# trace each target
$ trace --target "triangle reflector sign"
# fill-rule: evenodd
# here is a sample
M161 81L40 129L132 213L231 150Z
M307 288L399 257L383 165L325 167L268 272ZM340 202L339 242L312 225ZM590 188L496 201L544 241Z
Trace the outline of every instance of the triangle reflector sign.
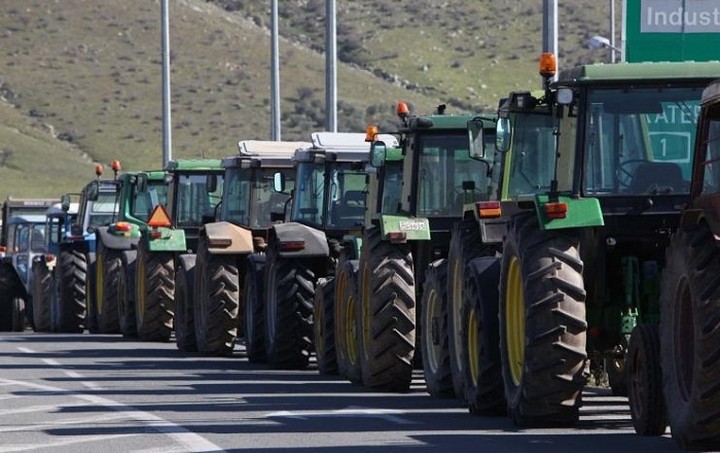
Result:
M155 228L162 227L171 227L172 223L169 215L165 208L161 204L157 204L153 210L147 222L148 226Z

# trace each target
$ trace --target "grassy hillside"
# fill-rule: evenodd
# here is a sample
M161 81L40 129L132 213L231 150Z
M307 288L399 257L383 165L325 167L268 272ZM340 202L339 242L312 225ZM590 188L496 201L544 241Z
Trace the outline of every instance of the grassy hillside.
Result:
M88 0L5 0L0 3L0 167L0 196L56 196L65 191L76 191L93 176L93 163L120 159L127 169L158 168L161 164L161 67L159 2L143 0L100 2ZM370 122L392 123L394 102L407 99L418 111L429 111L439 103L448 103L448 111L493 109L499 98L513 88L538 86L536 63L540 47L541 1L454 1L420 0L401 2L338 0L338 36L341 65L338 71L339 130L360 131ZM218 157L233 154L238 139L269 139L269 1L177 0L170 1L171 28L173 157ZM324 0L280 1L282 133L284 139L306 139L310 131L322 129L324 118ZM607 2L581 0L561 11L563 37L560 58L577 61L606 57L578 49L584 39L605 28Z

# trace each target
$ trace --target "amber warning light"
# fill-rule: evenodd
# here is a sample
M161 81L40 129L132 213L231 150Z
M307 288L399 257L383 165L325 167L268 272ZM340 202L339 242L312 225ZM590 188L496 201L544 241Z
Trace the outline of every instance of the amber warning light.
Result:
M557 63L556 57L553 53L549 52L545 52L541 54L539 68L539 72L541 76L548 78L554 77L556 73Z

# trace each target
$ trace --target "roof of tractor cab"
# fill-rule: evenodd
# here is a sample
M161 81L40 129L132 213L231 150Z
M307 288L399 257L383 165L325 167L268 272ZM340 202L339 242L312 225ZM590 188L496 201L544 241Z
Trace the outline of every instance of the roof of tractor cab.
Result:
M403 131L414 131L444 129L467 129L467 123L474 119L478 119L492 121L492 128L494 129L495 117L490 115L474 114L454 114L452 115L423 115L411 117L408 122L407 128L403 127Z
M362 133L348 133L316 132L311 134L312 143L311 147L299 148L295 154L294 159L297 162L314 162L324 160L342 162L368 162L371 142L366 141L366 134ZM382 140L390 146L398 146L397 138L389 134L383 134L378 136L378 140Z
M655 62L633 63L597 64L580 66L560 72L559 78L556 84L565 85L569 83L582 84L590 84L594 82L621 82L630 81L635 82L672 80L677 79L714 79L720 75L720 62L716 61L708 62L699 62L690 61L686 62Z
M21 214L22 215L13 215L5 222L9 225L14 224L25 224L29 223L36 224L44 224L46 220L46 215L26 214L25 215Z
M220 159L183 159L179 160L171 160L166 166L166 170L171 172L186 171L202 171L221 170L222 168Z
M238 142L238 155L222 158L222 166L225 168L233 168L242 166L243 164L249 167L268 167L272 168L281 167L292 167L293 164L292 159L297 149L300 148L311 146L309 142L293 141L272 141L246 140Z
M703 91L702 96L702 104L708 104L717 102L720 98L720 79L712 81Z

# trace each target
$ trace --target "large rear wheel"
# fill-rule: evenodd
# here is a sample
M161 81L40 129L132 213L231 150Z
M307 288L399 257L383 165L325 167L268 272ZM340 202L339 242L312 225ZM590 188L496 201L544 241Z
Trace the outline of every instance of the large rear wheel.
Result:
M319 373L328 375L337 374L338 372L337 356L335 342L335 321L334 310L335 312L334 296L335 288L334 277L328 277L319 279L316 290L314 302L314 330L315 350L318 369Z
M134 290L137 252L134 250L122 252L122 267L123 271L119 273L118 281L119 293L118 311L120 331L125 338L137 338L137 328L135 308L135 294Z
M426 271L421 307L420 330L424 333L421 338L424 376L427 390L430 395L437 397L450 398L456 395L453 385L448 344L448 314L447 277L448 263L444 258L431 263Z
M245 314L244 318L245 330L244 334L245 338L246 354L250 363L265 363L267 359L265 351L265 312L263 288L263 276L265 260L264 254L247 260L247 271L245 277L243 297L244 295L244 307Z
M238 317L240 294L239 284L240 276L235 256L210 254L208 248L207 238L203 236L199 240L195 271L195 295L193 304L195 325L196 345L199 352L209 355L231 355L238 335Z
M69 249L61 252L58 262L57 276L58 280L58 297L53 299L57 304L55 309L51 327L54 332L79 333L84 331L86 314L86 291L87 263L85 254L80 251Z
M33 327L36 332L51 332L51 315L50 304L52 285L52 273L48 267L44 259L33 262L32 272L33 271L32 297L33 311Z
M463 304L461 312L465 324L463 330L466 335L466 345L463 349L463 362L465 366L465 397L470 413L477 415L493 415L506 413L507 408L501 370L499 328L498 320L499 300L498 288L500 277L500 259L493 257L479 257L469 262L465 274L465 283L463 291Z
M341 258L336 269L335 280L335 309L334 313L335 323L334 327L337 365L339 374L354 383L362 384L362 373L360 359L361 340L360 336L360 320L358 316L362 314L359 305L358 284L359 260L347 260L344 254Z
M363 249L360 262L360 311L361 327L360 338L362 347L360 357L363 385L370 388L389 391L408 391L412 379L413 361L415 350L416 318L415 284L412 257L409 247L405 244L392 244L382 239L380 229L375 226L366 230L363 240Z
M696 227L682 230L675 234L666 253L666 266L663 272L660 301L661 315L660 336L664 392L672 436L683 449L720 449L720 322L720 251L717 246L715 236L705 223Z
M265 344L268 363L275 368L290 369L299 369L307 367L312 348L313 326L313 309L316 274L310 265L302 259L286 259L280 256L277 247L277 243L272 243L268 250L266 266L264 289L266 304Z
M180 257L177 262L177 270L175 275L176 283L175 302L174 325L176 341L176 345L179 350L189 352L197 351L197 347L195 333L193 303L195 268L195 255L185 254Z
M628 396L631 415L636 433L643 436L659 436L665 432L667 425L667 413L662 388L662 378L660 360L660 344L657 325L639 324L634 328L630 339L627 357L627 366Z
M97 322L97 331L100 333L119 333L120 329L118 311L118 306L120 299L120 289L119 280L122 270L121 251L106 248L99 240L97 245L96 266L96 277L95 284L96 294L95 315Z
M567 426L575 423L578 418L582 389L586 382L585 371L587 363L586 342L585 294L578 240L571 236L557 231L541 231L534 214L520 214L511 219L503 251L500 285L500 332L502 371L508 407L516 424L520 426Z
M171 338L173 326L175 287L175 277L174 256L172 252L156 252L150 251L146 240L140 240L138 245L137 258L135 265L135 311L137 332L139 340L167 342Z

